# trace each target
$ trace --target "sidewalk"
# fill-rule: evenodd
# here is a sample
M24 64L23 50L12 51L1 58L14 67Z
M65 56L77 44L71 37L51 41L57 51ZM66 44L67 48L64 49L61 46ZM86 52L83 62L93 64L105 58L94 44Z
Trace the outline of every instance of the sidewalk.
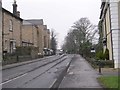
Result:
M120 73L118 69L110 68L102 68L101 71L101 75L104 76L116 76L120 75ZM98 69L95 70L98 71Z
M64 78L62 82L59 87L60 88L98 88L98 89L103 87L98 83L97 78L100 76L98 72L91 67L86 60L79 55L76 55L75 59L73 60L69 68L68 73Z

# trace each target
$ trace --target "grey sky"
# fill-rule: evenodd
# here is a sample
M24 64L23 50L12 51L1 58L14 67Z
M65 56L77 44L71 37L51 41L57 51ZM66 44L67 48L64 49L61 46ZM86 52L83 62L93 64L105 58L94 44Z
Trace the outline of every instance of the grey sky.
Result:
M58 36L57 36L59 43L58 47L59 46L61 46L63 42L64 38L66 35L69 29L73 24L76 21L83 17L88 17L92 23L97 25L99 20L100 12L100 10L101 0L17 0L18 8L21 14L21 18L26 19L43 19L45 24L47 25L49 29L53 28L55 29ZM3 0L3 7L12 12L12 4L14 0Z

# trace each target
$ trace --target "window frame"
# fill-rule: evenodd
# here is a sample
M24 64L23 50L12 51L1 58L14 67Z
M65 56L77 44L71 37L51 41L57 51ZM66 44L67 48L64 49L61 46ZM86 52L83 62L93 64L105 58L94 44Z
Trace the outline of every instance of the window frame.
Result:
M9 21L9 31L13 32L13 22L11 18Z

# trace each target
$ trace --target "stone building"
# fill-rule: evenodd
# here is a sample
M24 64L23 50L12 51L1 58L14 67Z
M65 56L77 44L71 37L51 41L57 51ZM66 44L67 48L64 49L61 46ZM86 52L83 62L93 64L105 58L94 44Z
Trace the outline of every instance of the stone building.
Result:
M104 49L105 51L106 47L109 51L109 58L110 60L114 60L114 67L116 68L120 67L120 1L116 0L106 0L106 2L102 2L101 6L101 10L100 19L102 23L103 38L103 42L105 42Z
M22 29L22 46L31 46L38 47L39 45L39 35L38 28L35 24L34 26L33 24L28 22L24 20L23 22Z
M44 27L44 35L43 33L44 37L43 35L44 39L44 48L50 48L50 32L48 28L47 30L47 25L42 26Z
M21 12L17 11L17 5L15 0L14 0L13 9L13 13L12 13L7 10L3 8L2 9L2 36L3 34L2 39L3 45L2 49L4 53L14 53L16 51L16 47L28 46L32 46L38 48L39 48L38 53L36 54L44 55L44 48L50 49L50 32L48 28L47 30L47 25L44 25L43 20L44 19L34 19L24 20L20 18L20 13Z
M24 20L23 25L22 36L22 38L23 36L22 41L25 41L25 39L28 39L26 40L34 46L38 47L39 49L39 54L43 55L44 53L44 48L45 48L49 49L50 47L50 33L48 28L47 30L47 25L44 25L43 20L44 19L31 19L27 20ZM25 42L24 43L25 45Z
M2 9L2 32L3 36L2 37L3 41L2 39L3 43L3 52L6 53L11 53L15 52L16 48L16 46L21 46L21 37L22 39L21 35L22 37L22 31L21 33L23 18L22 20L19 16L19 12L17 10L17 6L16 2L14 2L13 7L13 13L12 13L7 10L3 8Z

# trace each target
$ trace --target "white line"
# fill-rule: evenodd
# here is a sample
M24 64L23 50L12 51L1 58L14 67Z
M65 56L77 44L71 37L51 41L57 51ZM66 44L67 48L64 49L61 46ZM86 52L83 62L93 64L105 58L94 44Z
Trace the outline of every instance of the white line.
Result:
M68 68L67 73L70 71L70 68Z
M52 84L51 84L49 88L53 88L52 87L57 80L56 78Z
M17 79L22 77L26 75L28 75L26 74L28 73L24 74L18 77L12 79L4 82L2 83L0 83L0 85L2 85L10 82Z
M67 63L67 67L69 64L70 63Z
M63 81L66 77L64 76L58 88L60 88L61 85Z

